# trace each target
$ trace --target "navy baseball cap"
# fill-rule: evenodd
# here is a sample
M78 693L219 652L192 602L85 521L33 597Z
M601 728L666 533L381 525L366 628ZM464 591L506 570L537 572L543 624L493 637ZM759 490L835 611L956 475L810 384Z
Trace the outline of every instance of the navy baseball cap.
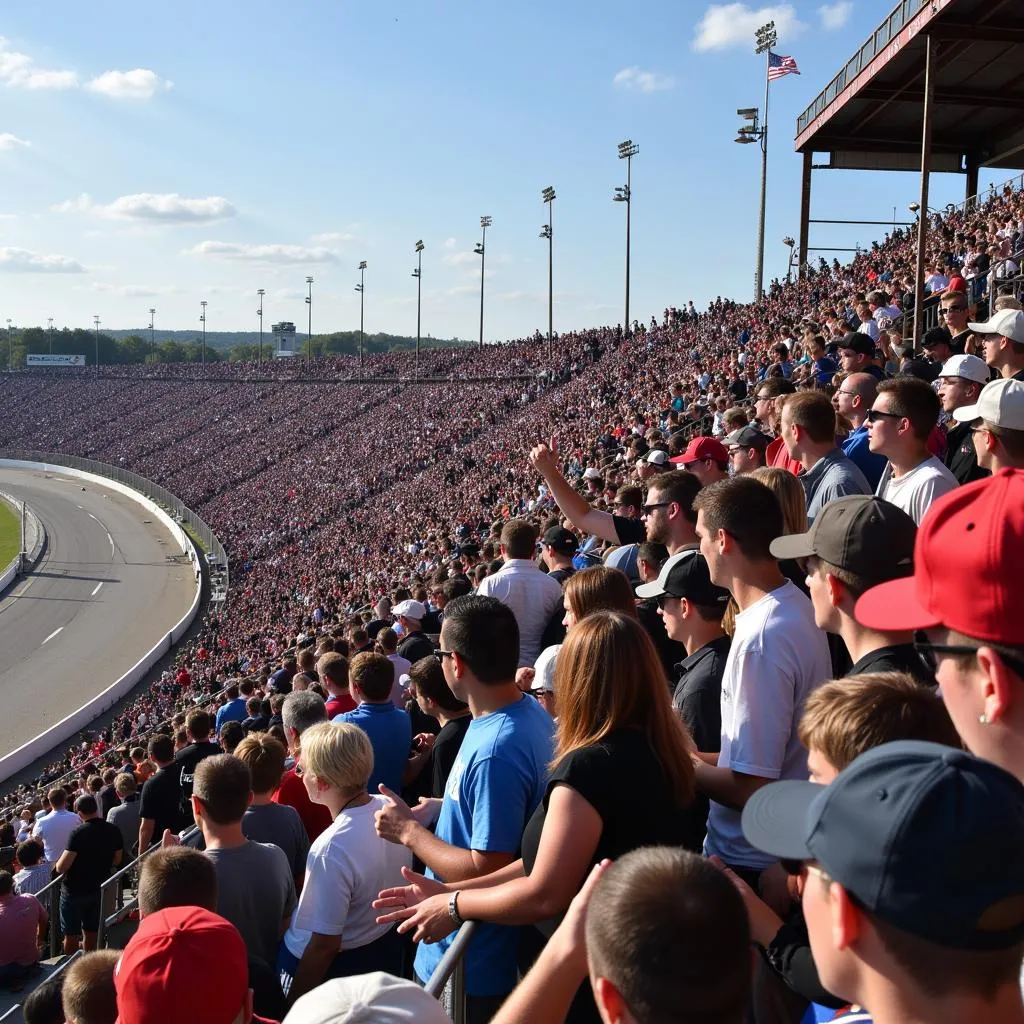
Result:
M1024 786L1005 770L957 749L919 741L896 741L864 752L825 787L808 782L780 781L761 788L746 802L741 818L744 836L755 847L781 859L815 862L870 914L896 928L948 948L975 950L1009 949L1024 939Z

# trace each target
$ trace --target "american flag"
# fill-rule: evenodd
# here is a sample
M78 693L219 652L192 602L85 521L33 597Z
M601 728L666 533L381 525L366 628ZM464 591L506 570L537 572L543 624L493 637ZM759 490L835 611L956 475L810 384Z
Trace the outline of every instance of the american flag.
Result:
M794 58L790 56L779 55L769 51L767 76L769 81L777 79L791 73L796 74L800 73Z

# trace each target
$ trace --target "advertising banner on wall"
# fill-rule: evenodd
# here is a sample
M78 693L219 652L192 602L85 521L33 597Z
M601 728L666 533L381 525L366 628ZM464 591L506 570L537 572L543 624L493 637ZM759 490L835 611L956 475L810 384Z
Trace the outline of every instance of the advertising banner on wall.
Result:
M27 367L86 366L85 356L81 354L28 354L27 359Z

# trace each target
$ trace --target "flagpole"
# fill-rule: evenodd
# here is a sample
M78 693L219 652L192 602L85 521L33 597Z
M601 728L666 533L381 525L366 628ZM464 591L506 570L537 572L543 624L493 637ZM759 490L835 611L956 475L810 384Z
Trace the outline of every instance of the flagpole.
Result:
M762 151L762 158L756 275L755 280L755 302L764 295L763 285L764 240L765 236L768 136L769 74L771 51L777 40L774 22L769 22L756 31L756 53L765 52L765 86L764 117L761 125L760 140Z

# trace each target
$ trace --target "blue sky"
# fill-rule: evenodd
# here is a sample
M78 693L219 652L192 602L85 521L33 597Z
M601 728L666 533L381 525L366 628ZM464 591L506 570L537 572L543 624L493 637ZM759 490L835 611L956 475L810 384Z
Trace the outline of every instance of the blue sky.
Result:
M357 263L367 259L366 330L415 333L414 242L424 239L423 334L476 337L479 308L479 216L494 217L487 241L486 338L517 337L546 325L547 263L541 188L555 186L555 330L621 321L625 209L610 198L626 175L615 148L626 137L641 146L633 165L632 313L641 317L691 298L700 306L718 294L747 299L752 292L759 175L758 147L734 145L736 109L763 101L763 59L753 54L752 26L773 17L779 28L778 52L795 56L802 73L772 84L766 278L785 273L784 234L797 232L800 160L793 150L795 119L892 6L888 1L751 5L652 0L498 4L452 0L413 4L403 2L178 0L172 5L54 0L46 4L6 5L0 31L0 314L19 325L90 326L94 313L111 329L142 326L152 305L159 328L198 328L199 300L208 299L208 329L256 329L257 287L267 289L265 323L287 318L305 327L305 275L314 276L313 332L358 327ZM816 175L814 216L886 219L916 196L915 175L824 172ZM814 244L856 245L884 233L884 228L820 228ZM933 177L933 206L962 198L961 177ZM982 171L981 185L1007 175Z

